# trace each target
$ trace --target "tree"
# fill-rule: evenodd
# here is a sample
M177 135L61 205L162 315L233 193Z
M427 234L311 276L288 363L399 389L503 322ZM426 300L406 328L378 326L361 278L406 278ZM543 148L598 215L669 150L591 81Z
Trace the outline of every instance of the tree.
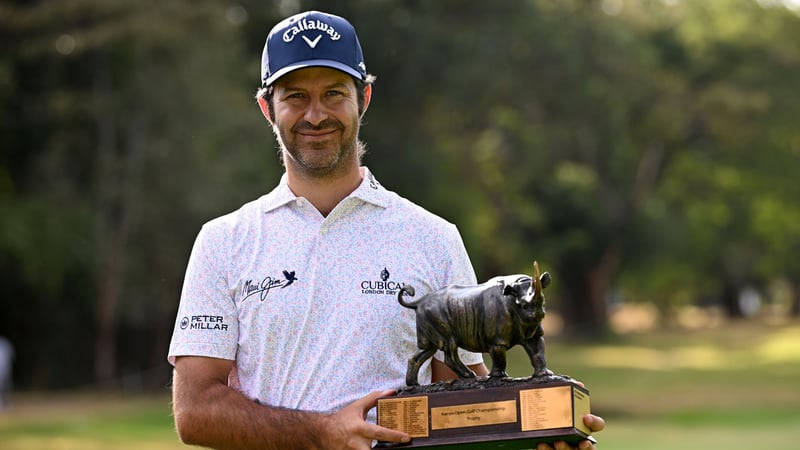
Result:
M260 164L271 155L257 148L249 134L262 125L256 114L242 114L253 105L250 91L240 89L247 77L238 47L239 25L217 2L134 2L112 3L88 0L80 2L55 2L5 8L4 22L19 46L4 62L18 84L1 95L11 103L23 105L19 120L6 128L14 148L25 149L24 156L12 153L3 164L14 169L6 192L13 213L4 219L3 261L12 267L21 262L19 291L32 290L37 304L48 304L47 298L93 307L78 314L84 333L66 333L65 343L81 349L93 340L95 352L80 359L85 366L63 363L70 371L45 361L41 383L52 386L90 378L80 367L94 366L94 380L103 385L118 384L120 366L137 374L157 360L162 364L177 303L183 263L198 225L225 204L232 205L256 195L261 176L277 176L276 165ZM41 233L21 235L27 225L42 223L53 213L63 218L48 231L59 246L52 250L62 262L61 266L41 259ZM55 340L42 343L42 353L54 358L72 355ZM47 292L31 289L44 278L49 279ZM133 348L136 356L120 358L116 351ZM34 183L29 175L40 174Z
M796 133L790 124L798 113L796 103L788 100L799 85L789 74L798 69L797 16L782 9L766 9L750 1L687 3L678 17L659 27L655 40L670 67L680 70L692 99L685 110L692 115L694 137L681 152L667 174L658 194L662 211L666 210L680 235L671 251L663 253L655 270L667 274L677 258L692 271L673 271L675 277L661 277L657 289L664 289L665 284L695 286L695 297L717 298L731 317L743 317L738 295L746 285L762 286L772 278L797 279L796 263L783 251L797 249L799 234L787 221L798 214L793 199L797 192L791 177L796 168L796 150L791 143ZM640 279L655 280L651 272L637 270Z

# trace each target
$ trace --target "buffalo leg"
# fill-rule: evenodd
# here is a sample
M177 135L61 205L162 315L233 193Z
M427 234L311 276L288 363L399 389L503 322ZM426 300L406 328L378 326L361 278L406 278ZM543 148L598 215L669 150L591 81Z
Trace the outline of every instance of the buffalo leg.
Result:
M538 335L529 340L524 342L523 345L534 369L533 376L537 377L545 375L552 374L546 366L544 338L542 335Z
M436 349L435 348L419 349L408 361L406 380L406 386L414 386L418 385L418 373L421 365L435 353Z
M492 369L489 375L491 377L508 377L506 370L506 348L501 346L493 346L490 350L490 354L492 361Z
M460 378L475 378L475 373L470 370L460 359L458 355L458 348L455 343L451 343L444 351L446 365L452 369Z

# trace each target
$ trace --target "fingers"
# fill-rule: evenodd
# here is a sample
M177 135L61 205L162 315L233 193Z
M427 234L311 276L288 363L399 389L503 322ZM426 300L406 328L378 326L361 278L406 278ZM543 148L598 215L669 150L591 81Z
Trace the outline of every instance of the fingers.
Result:
M353 405L360 405L369 409L376 406L379 398L385 397L393 395L397 391L393 390L387 390L383 391L374 391L350 404Z
M574 383L580 386L585 388L585 384L583 382L576 380L572 380Z
M602 417L591 414L588 414L583 417L584 424L592 430L592 432L598 432L604 429L605 425L605 421ZM562 441L558 441L550 445L544 443L540 443L537 448L537 450L570 450L574 448ZM577 449L582 450L593 450L596 448L592 442L588 440L584 440L578 443Z
M588 427L594 432L598 432L604 429L605 425L605 421L602 417L591 414L588 414L583 417L584 424Z
M376 425L371 425L369 433L372 437L372 439L385 442L403 443L407 443L411 441L411 436L403 432L381 427Z
M544 443L540 443L537 448L537 450L571 450L571 448L566 442L562 441L557 441L550 445Z
M370 427L373 433L373 439L386 442L405 443L410 442L411 436L406 433L370 424ZM364 410L364 418L366 418L367 411L377 405L377 400L381 398L393 395L397 392L393 389L389 390L377 391L371 393L362 399L368 401L370 406Z
M345 408L348 409L358 409L361 413L362 419L366 419L369 410L376 407L378 398L390 396L397 392L394 390L387 390L383 391L374 391L367 395L353 402Z
M379 398L389 396L394 394L395 390L388 390L384 391L375 391L355 401L343 409L339 414L341 418L350 421L348 428L350 434L351 433L370 440L375 440L387 442L402 443L410 442L411 438L408 434L398 431L365 422L365 419L370 409L376 406ZM361 420L354 418L357 414Z
M540 443L537 448L537 450L570 450L574 449L570 445L563 441L558 441L554 443L553 442L552 446L544 443ZM582 440L577 447L580 450L594 450L595 448L593 443L587 440Z
M406 433L375 425L370 424L370 428L373 436L373 439L386 442L405 443L410 442L411 436ZM364 410L364 419L366 417L368 410L377 405L377 400L381 398L393 395L397 392L393 389L389 390L381 391L375 391L361 399L370 405Z

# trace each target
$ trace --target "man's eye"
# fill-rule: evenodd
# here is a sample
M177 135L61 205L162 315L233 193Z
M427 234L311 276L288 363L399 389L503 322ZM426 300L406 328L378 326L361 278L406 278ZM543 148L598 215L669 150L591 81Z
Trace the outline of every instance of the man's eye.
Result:
M344 95L339 91L328 91L327 95L330 96L339 96Z

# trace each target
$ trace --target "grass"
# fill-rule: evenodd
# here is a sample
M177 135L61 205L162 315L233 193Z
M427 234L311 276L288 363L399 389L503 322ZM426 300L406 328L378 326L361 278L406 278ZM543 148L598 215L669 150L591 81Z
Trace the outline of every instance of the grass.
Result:
M597 435L600 449L635 450L758 448L798 448L791 433L800 427L800 324L768 326L754 322L736 324L700 331L667 331L621 337L612 342L594 345L570 343L559 340L558 336L548 337L548 366L557 373L568 374L584 382L590 390L593 411L607 419L607 429ZM129 396L80 392L63 394L17 394L12 410L0 412L0 448L12 450L82 449L159 450L187 448L179 443L172 427L168 394ZM516 348L511 351L509 370L512 376L527 376L531 369L522 350Z
M130 396L81 392L77 393L35 394L18 395L12 409L0 414L0 448L25 450L117 449L124 450L131 449L160 450L184 448L179 442L173 429L168 394L141 396Z
M678 448L718 449L737 448L792 448L796 446L791 431L800 428L800 325L773 327L753 322L730 324L712 330L660 332L625 337L613 344L589 345L572 345L548 338L548 365L555 372L568 374L586 383L591 392L592 410L607 419L607 429L596 436L603 448L613 449L662 450ZM519 364L514 370L530 371L519 352L514 360Z

